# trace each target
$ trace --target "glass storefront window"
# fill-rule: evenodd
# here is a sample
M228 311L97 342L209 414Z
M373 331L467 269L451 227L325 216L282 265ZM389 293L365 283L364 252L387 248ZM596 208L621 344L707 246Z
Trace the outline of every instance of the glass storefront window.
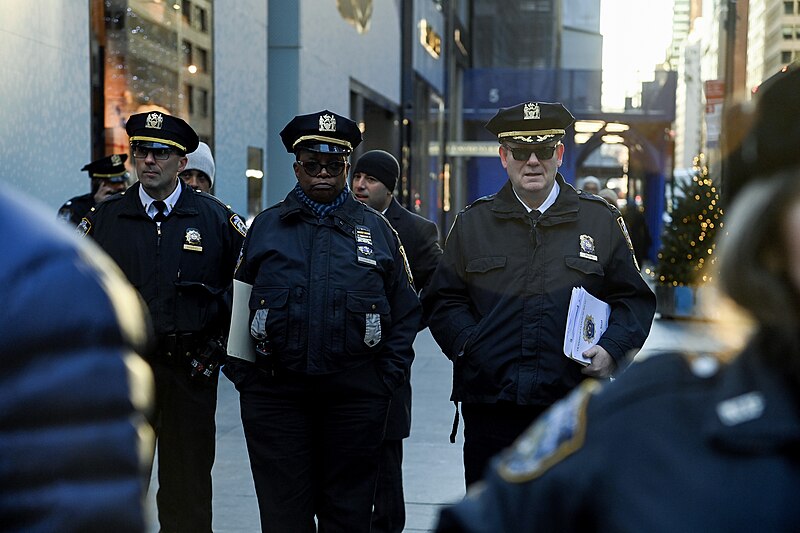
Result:
M213 96L213 47L211 29L212 0L196 0L179 2L175 0L91 0L92 47L93 155L97 158L113 153L127 153L128 141L124 126L128 117L135 113L157 110L184 118L197 131L201 139L213 147L213 117L211 111Z

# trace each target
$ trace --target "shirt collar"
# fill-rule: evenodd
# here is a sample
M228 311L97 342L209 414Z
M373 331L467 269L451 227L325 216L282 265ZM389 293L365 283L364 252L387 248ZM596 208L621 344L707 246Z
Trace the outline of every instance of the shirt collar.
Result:
M147 214L151 219L157 214L157 209L153 206L153 202L156 200L146 193L143 187L140 184L139 191L139 198ZM179 179L175 189L164 201L166 205L164 213L165 216L171 212L178 200L180 196L182 188L180 184L181 179Z
M560 187L557 181L554 181L553 186L548 196L545 200L537 209L540 213L544 213L548 208L554 204L557 198L560 191ZM529 207L520 197L512 185L512 190L517 199L521 203L528 213L532 212L534 208Z

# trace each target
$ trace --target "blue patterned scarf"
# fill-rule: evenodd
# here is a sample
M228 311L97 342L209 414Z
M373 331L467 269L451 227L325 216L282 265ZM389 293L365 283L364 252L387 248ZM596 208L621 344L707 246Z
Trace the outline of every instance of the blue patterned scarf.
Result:
M308 197L301 188L299 183L297 183L294 188L294 192L298 200L310 208L320 220L342 206L351 192L347 184L336 198L332 202L327 204L316 202Z

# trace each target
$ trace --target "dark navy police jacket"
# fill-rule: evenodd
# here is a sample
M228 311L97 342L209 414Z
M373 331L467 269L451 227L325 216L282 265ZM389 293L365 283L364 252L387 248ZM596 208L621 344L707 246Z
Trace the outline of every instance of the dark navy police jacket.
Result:
M407 378L413 358L412 346L421 318L421 307L413 286L410 272L395 232L381 215L350 196L340 208L320 220L290 192L284 200L260 213L252 223L243 247L241 262L235 278L253 286L250 303L251 315L258 309L269 309L266 328L278 367L307 374L327 374L351 368L375 360L388 389L394 390ZM367 319L380 326L380 336L367 335ZM379 342L369 346L364 339L368 337Z
M86 216L79 229L87 232L119 264L129 280L140 293L148 306L157 335L202 332L209 336L227 334L230 315L226 294L230 288L236 263L246 229L240 218L214 196L191 189L178 180L183 189L178 200L159 231L156 223L145 212L139 197L138 182L125 192L111 197L100 204Z
M447 238L444 254L427 288L421 293L429 328L445 355L454 361L453 401L492 403L502 400L522 405L551 405L583 380L582 366L564 356L563 347L571 289L580 286L610 305L609 327L598 342L623 369L628 363L628 352L642 346L649 332L655 310L655 296L641 276L624 232L620 213L598 196L577 192L557 174L560 191L555 203L534 223L508 183L496 194L478 200L459 213Z

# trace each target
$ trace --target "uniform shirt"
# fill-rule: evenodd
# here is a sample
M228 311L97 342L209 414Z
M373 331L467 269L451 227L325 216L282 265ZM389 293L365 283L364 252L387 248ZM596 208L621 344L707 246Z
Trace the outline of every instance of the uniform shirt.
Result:
M255 218L244 244L236 279L253 285L250 302L251 316L259 309L267 309L266 331L278 365L283 368L309 374L326 374L354 367L375 359L388 387L394 389L406 380L413 357L412 345L421 317L420 304L412 286L410 272L394 231L381 215L348 195L342 206L320 219L292 191L282 202L265 210Z
M225 295L230 287L236 262L246 230L242 219L213 196L193 190L179 182L179 197L167 219L159 225L146 213L139 195L140 183L98 205L86 218L78 229L91 236L118 264L148 305L157 335L204 332L208 337L226 333L231 313Z
M655 297L638 270L618 211L597 196L577 192L557 174L559 190L556 201L535 221L516 197L509 181L497 194L478 200L459 213L447 238L443 257L422 297L428 326L445 355L454 360L453 401L492 403L502 400L522 405L550 405L582 381L581 365L567 358L562 351L572 288L580 286L610 305L609 326L598 343L624 368L629 352L642 346L649 332L655 310Z
M761 354L778 349L767 339L756 340L731 365L722 367L714 358L673 354L658 355L634 364L619 380L602 388L590 381L545 413L508 451L495 460L481 487L458 505L443 512L437 532L485 532L489 533L538 531L581 532L787 532L799 530L800 512L795 496L800 490L800 405L796 384L787 380L779 368L766 365ZM796 345L786 357L798 357Z

